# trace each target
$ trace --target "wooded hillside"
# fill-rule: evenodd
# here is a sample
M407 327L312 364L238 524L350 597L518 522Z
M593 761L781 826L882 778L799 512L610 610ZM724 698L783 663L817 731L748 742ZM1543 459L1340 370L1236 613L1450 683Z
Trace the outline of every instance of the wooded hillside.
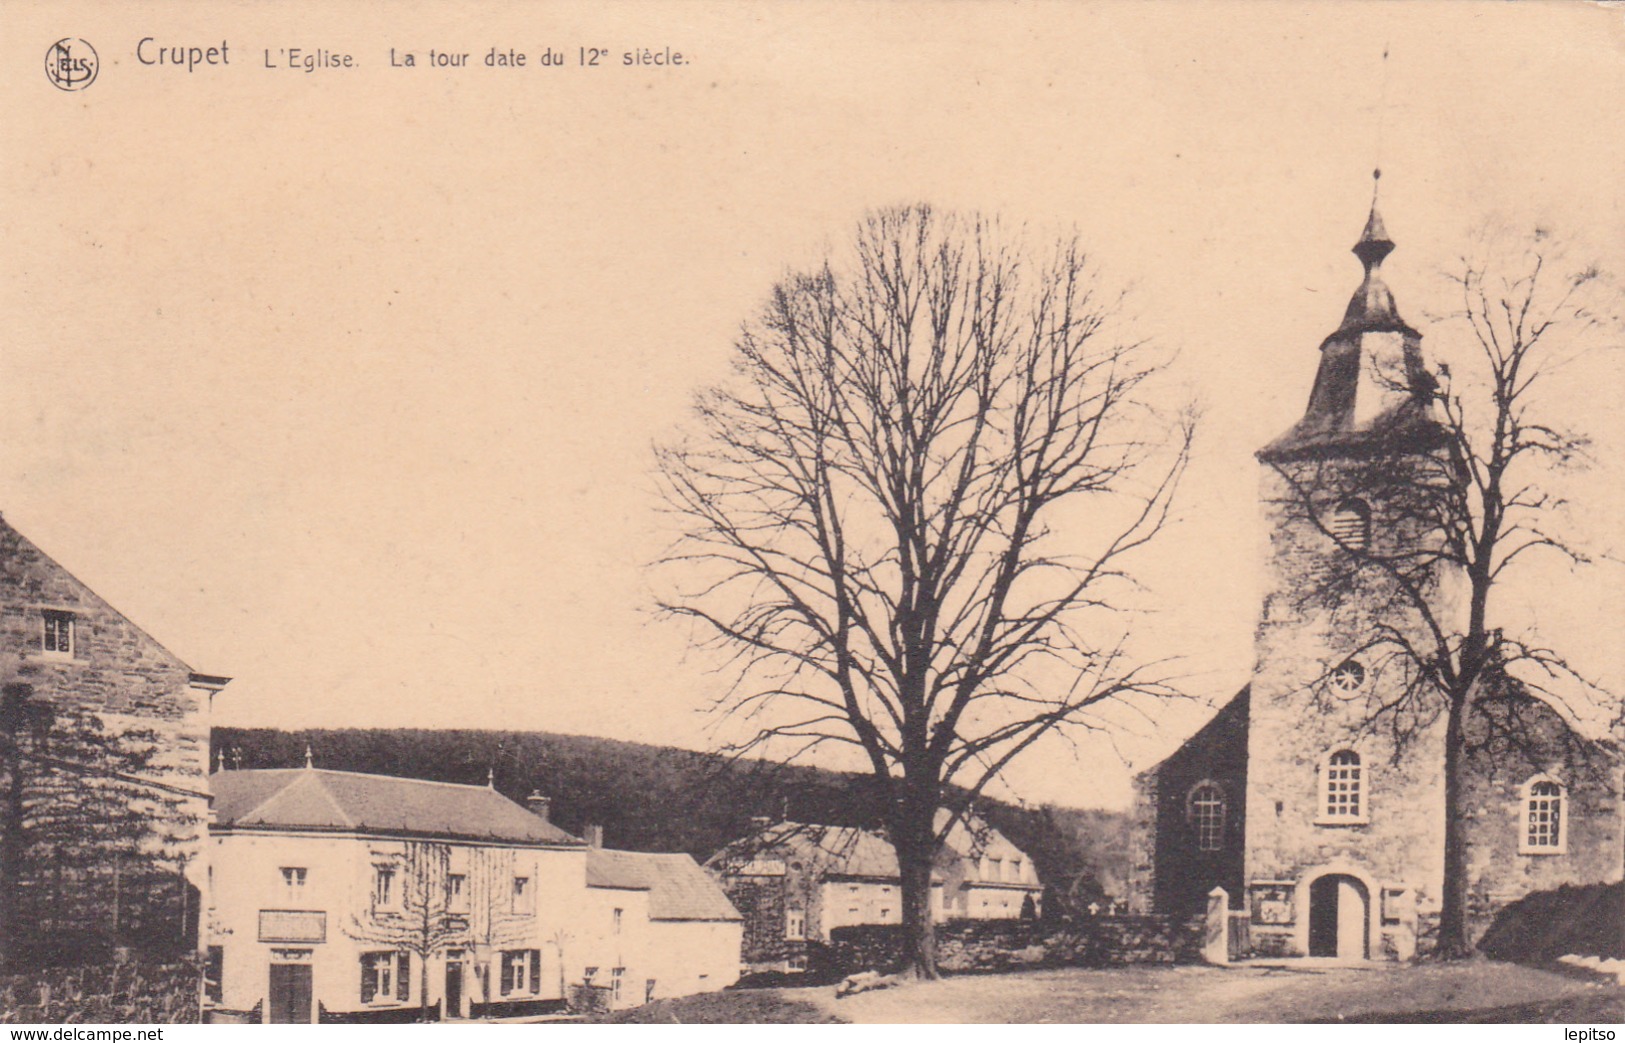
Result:
M211 766L218 765L223 750L228 768L282 768L303 766L307 743L317 767L483 785L492 771L498 791L520 802L534 790L552 798L552 819L577 835L589 824L602 825L606 846L632 850L687 852L702 860L747 830L754 815L874 828L880 817L866 776L591 737L537 732L405 729L281 730L218 728L213 731ZM1055 806L1023 807L986 799L979 804L987 819L1032 856L1058 910L1070 891L1087 903L1101 895L1120 896L1127 865L1126 814Z

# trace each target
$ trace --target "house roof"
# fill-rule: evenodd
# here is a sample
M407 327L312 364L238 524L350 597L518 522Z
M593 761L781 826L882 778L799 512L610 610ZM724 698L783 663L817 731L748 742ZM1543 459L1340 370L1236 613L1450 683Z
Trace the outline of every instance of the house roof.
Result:
M223 771L210 776L215 829L324 831L435 837L551 845L580 845L584 842L488 787L337 771L307 768Z
M648 853L589 848L587 860L587 885L593 887L649 891L649 918L655 920L739 921L743 918L718 886L688 854Z
M899 881L900 873L894 848L882 833L855 827L781 821L752 836L733 842L707 862L714 867L730 867L735 873L746 867L768 868L764 856L771 853L779 861L798 861L818 875ZM1001 833L976 816L970 824L956 823L944 843L944 857L966 859L971 866L966 879L980 879L977 864L982 857L1021 859L1027 856ZM937 812L938 829L946 821L947 809ZM933 871L933 881L943 881L943 873Z

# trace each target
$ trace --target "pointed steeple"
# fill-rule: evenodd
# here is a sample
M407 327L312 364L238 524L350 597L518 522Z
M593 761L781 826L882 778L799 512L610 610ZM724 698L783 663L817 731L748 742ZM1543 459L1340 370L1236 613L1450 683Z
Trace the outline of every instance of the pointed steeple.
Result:
M310 744L307 742L305 750L305 769L313 769L313 752Z
M1435 381L1422 362L1419 333L1401 319L1380 271L1383 260L1395 249L1379 212L1375 183L1369 216L1353 251L1364 267L1364 278L1350 301L1340 326L1322 342L1317 374L1304 417L1285 434L1259 452L1264 460L1279 460L1307 454L1342 453L1401 443L1417 448L1437 443L1438 433L1430 403ZM1374 172L1374 182L1381 177L1380 169Z
M1397 312L1393 296L1381 277L1381 263L1396 246L1388 236L1378 208L1377 188L1380 184L1381 170L1373 171L1374 184L1372 206L1362 234L1352 250L1364 266L1364 280L1351 299L1338 333L1376 329L1403 330L1408 328Z

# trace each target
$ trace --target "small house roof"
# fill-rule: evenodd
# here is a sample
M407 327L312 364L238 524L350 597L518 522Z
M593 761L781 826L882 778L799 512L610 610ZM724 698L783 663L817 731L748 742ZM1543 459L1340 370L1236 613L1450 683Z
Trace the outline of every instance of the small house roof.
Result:
M649 891L649 916L651 920L738 921L742 916L718 886L689 855L680 853L649 853L589 848L587 860L587 885L591 887Z
M584 842L488 787L310 768L221 771L210 776L214 822L212 828L225 829L345 832L550 845L580 845Z

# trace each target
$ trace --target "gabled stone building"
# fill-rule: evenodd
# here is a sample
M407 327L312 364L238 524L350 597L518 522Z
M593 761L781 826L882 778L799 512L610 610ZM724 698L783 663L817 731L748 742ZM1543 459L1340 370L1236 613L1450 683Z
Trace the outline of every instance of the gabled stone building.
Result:
M837 927L902 923L901 879L894 848L882 833L854 827L757 819L750 835L730 843L705 863L744 918L743 953L746 967L752 970L807 970ZM975 819L950 831L933 869L931 907L936 921L1037 918L1042 912L1043 886L1031 858L985 821ZM938 811L939 829L948 812Z
M1374 206L1354 251L1366 270L1339 326L1323 343L1306 413L1288 432L1259 452L1269 543L1252 681L1183 746L1137 778L1131 906L1136 910L1184 914L1202 909L1212 888L1223 887L1238 918L1245 916L1252 949L1263 954L1406 959L1427 946L1440 906L1444 868L1444 720L1415 719L1372 728L1372 706L1399 706L1401 686L1414 681L1371 651L1375 631L1426 645L1427 619L1385 576L1356 578L1337 598L1320 597L1347 545L1434 562L1419 581L1430 613L1447 620L1460 610L1460 577L1428 554L1434 536L1400 491L1436 477L1445 433L1431 411L1434 378L1423 362L1420 334L1402 319L1380 270L1393 245ZM1625 812L1619 753L1603 736L1586 736L1559 712L1504 679L1468 723L1470 911L1479 932L1500 907L1532 891L1568 884L1618 881L1625 866ZM1318 490L1317 514L1305 513L1307 487ZM1370 484L1378 471L1401 479Z
M0 730L0 789L6 796L0 818L7 865L5 905L0 944L14 943L19 952L43 946L65 959L111 945L195 948L198 936L198 897L208 878L204 836L207 812L208 713L210 700L230 679L196 672L0 518Z

